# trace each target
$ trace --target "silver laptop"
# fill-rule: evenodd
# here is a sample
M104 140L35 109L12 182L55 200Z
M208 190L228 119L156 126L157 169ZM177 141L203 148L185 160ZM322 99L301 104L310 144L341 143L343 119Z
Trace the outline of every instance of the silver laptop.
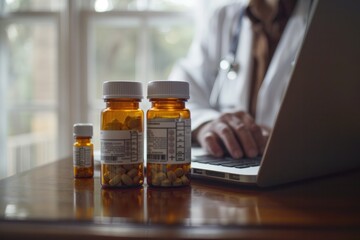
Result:
M299 53L296 62L289 85L278 114L277 119L263 157L258 159L246 159L237 164L227 159L212 159L199 149L193 149L191 171L193 177L207 178L236 183L253 184L264 187L316 177L350 169L360 166L360 22L360 1L344 1L329 0L325 1L313 1L308 28Z

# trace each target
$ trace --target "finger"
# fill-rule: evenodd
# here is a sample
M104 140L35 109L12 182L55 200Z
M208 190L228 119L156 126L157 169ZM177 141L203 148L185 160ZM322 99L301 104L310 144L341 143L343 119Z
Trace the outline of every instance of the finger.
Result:
M201 146L206 150L212 155L216 157L220 157L224 155L224 152L219 142L218 138L215 133L211 132L206 132L203 137L200 141Z
M241 124L239 125L238 125L234 128L236 132L240 142L246 155L246 156L251 157L249 158L256 157L259 153L259 151L257 145L253 136L250 130L245 127L245 124Z
M232 119L236 118L240 120L241 120L242 124L243 122L247 128L250 129L250 128L255 122L254 118L249 114L245 112L236 112L232 117Z
M228 124L221 122L220 122L217 127L216 126L215 132L218 136L231 156L234 158L240 158L244 155L240 145L232 129Z
M257 151L258 149L259 154L263 154L266 146L267 139L264 135L262 130L260 126L256 124L254 119L249 114L245 114L247 115L244 115L243 120L247 129L251 131L253 138L254 139L257 146Z
M258 125L254 124L250 127L250 131L251 131L256 143L260 154L262 155L264 153L266 145L267 140L265 136L262 133L262 129Z
M254 136L250 128L253 124L253 120L250 115L246 114L239 115L235 114L229 120L228 118L228 123L236 134L236 136L242 147L247 157L256 157L260 152L260 150L257 143L257 137L260 137L258 136ZM241 116L243 118L238 118ZM254 133L258 134L257 132Z

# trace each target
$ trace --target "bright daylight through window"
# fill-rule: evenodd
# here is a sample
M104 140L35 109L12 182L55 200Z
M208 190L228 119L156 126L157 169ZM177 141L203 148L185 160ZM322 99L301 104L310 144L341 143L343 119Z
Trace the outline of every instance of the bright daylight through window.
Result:
M144 88L149 80L167 79L173 65L179 59L185 56L195 33L198 20L204 18L216 6L225 2L218 0L185 0L181 1L173 0L0 0L0 107L1 111L0 118L0 179L58 159L71 156L72 148L72 125L76 122L90 122L94 124L94 141L95 149L99 149L99 110L105 106L102 100L102 83L107 80L131 80L144 82ZM146 102L141 107L146 108Z

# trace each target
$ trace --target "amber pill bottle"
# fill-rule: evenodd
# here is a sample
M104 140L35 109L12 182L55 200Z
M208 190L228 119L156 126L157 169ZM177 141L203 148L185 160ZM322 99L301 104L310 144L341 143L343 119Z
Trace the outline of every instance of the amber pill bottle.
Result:
M190 111L186 108L185 104L189 97L189 86L188 82L180 81L153 81L148 84L148 97L151 103L151 107L147 112L147 182L149 186L162 187L175 187L186 186L190 184L191 150L191 124Z
M93 148L93 144L91 140L93 133L93 128L92 124L82 123L77 123L79 124L74 124L73 129L73 133L75 140L73 147L73 172L75 178L88 178L93 177L94 173L94 165Z
M111 187L120 188L142 186L144 179L143 133L143 125L144 115L143 111L139 108L139 104L143 96L142 91L142 85L140 82L128 81L108 81L103 83L103 98L106 104L106 108L102 110L101 114L100 133L101 157L101 183L102 187Z

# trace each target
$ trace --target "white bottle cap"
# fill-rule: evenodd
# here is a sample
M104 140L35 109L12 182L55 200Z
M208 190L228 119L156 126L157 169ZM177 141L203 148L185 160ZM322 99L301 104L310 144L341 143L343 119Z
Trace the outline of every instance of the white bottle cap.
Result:
M93 125L89 123L78 123L73 125L73 136L76 137L92 137L93 133Z
M142 84L141 82L129 81L107 81L103 83L103 99L124 98L131 98L142 99L143 97L142 88Z
M184 81L178 81L163 80L159 81L152 81L148 83L148 94L147 98L151 99L152 98L173 98L188 99L190 98L189 93L189 83Z

